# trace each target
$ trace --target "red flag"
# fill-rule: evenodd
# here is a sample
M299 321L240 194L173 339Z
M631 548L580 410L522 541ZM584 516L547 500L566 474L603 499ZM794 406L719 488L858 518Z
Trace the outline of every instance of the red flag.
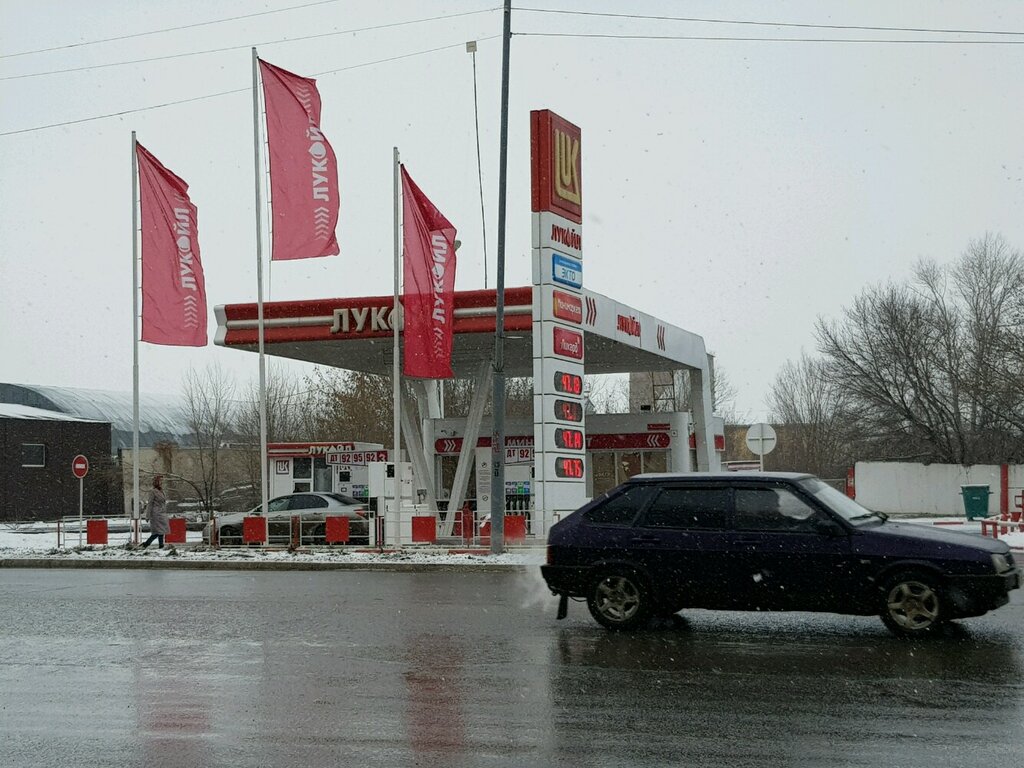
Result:
M402 166L403 212L404 277L403 298L405 351L404 356L404 376L441 379L454 377L451 368L453 307L456 260L454 243L456 230L422 192Z
M163 166L148 150L136 141L136 151L139 174L142 244L142 341L158 344L184 346L205 346L207 342L207 308L204 275L201 263L197 224L197 210L188 197L188 184Z
M331 146L320 130L321 103L315 79L302 77L260 60L265 102L270 163L273 230L272 260L286 260L335 255L340 252L335 233L339 212L339 199L336 156Z

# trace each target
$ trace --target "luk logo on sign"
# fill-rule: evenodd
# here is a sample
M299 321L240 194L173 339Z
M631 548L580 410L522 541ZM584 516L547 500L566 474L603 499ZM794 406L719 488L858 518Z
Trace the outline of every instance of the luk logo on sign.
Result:
M581 195L579 171L580 140L578 136L573 136L555 127L554 132L555 184L555 194L567 202L577 205L581 204Z
M536 110L531 112L532 211L537 212L550 211L578 224L582 222L582 186L581 129L549 110Z
M552 313L556 318L577 324L581 324L583 314L581 298L558 290L552 290Z
M553 330L553 349L554 353L561 356L579 360L583 358L584 352L583 339L582 334L561 328L555 327Z

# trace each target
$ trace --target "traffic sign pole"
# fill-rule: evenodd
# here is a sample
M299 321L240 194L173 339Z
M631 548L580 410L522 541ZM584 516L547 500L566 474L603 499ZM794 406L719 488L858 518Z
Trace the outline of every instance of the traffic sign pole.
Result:
M75 477L79 479L79 548L83 543L82 539L84 522L83 506L84 492L84 478L87 474L89 469L89 463L86 456L79 454L74 457L72 461L72 472Z
M81 548L83 543L82 539L83 529L83 499L84 493L83 489L84 483L84 478L79 478L79 491L80 489L79 498L79 548Z

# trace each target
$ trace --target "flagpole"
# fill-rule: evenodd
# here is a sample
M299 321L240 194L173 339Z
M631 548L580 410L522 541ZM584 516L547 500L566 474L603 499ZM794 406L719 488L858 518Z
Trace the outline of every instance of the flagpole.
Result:
M401 526L400 519L402 492L402 479L400 446L401 438L401 379L399 334L400 302L399 296L401 256L400 221L401 208L401 169L399 149L395 146L393 150L394 218L394 291L392 316L393 336L393 423L395 508L396 512L395 529L397 545Z
M136 131L131 132L132 153L132 243L133 267L133 430L132 453L133 460L132 479L132 520L133 542L137 544L139 540L139 529L138 520L140 516L139 447L139 274L138 231L139 227L138 198L138 168Z
M258 286L257 295L258 329L259 387L260 447L259 452L261 503L262 515L267 516L268 494L266 473L267 467L267 426L266 403L266 374L264 340L264 324L261 215L262 209L260 186L261 181L260 158L261 152L259 98L259 71L257 49L252 47L254 138L255 193L257 278Z

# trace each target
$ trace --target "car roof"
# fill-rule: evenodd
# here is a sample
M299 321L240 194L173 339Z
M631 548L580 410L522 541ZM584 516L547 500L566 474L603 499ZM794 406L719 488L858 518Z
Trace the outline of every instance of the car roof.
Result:
M744 471L697 472L681 473L646 473L633 476L627 482L699 481L704 480L728 481L743 480L777 480L793 481L815 477L811 474L796 472L763 472L754 470Z

